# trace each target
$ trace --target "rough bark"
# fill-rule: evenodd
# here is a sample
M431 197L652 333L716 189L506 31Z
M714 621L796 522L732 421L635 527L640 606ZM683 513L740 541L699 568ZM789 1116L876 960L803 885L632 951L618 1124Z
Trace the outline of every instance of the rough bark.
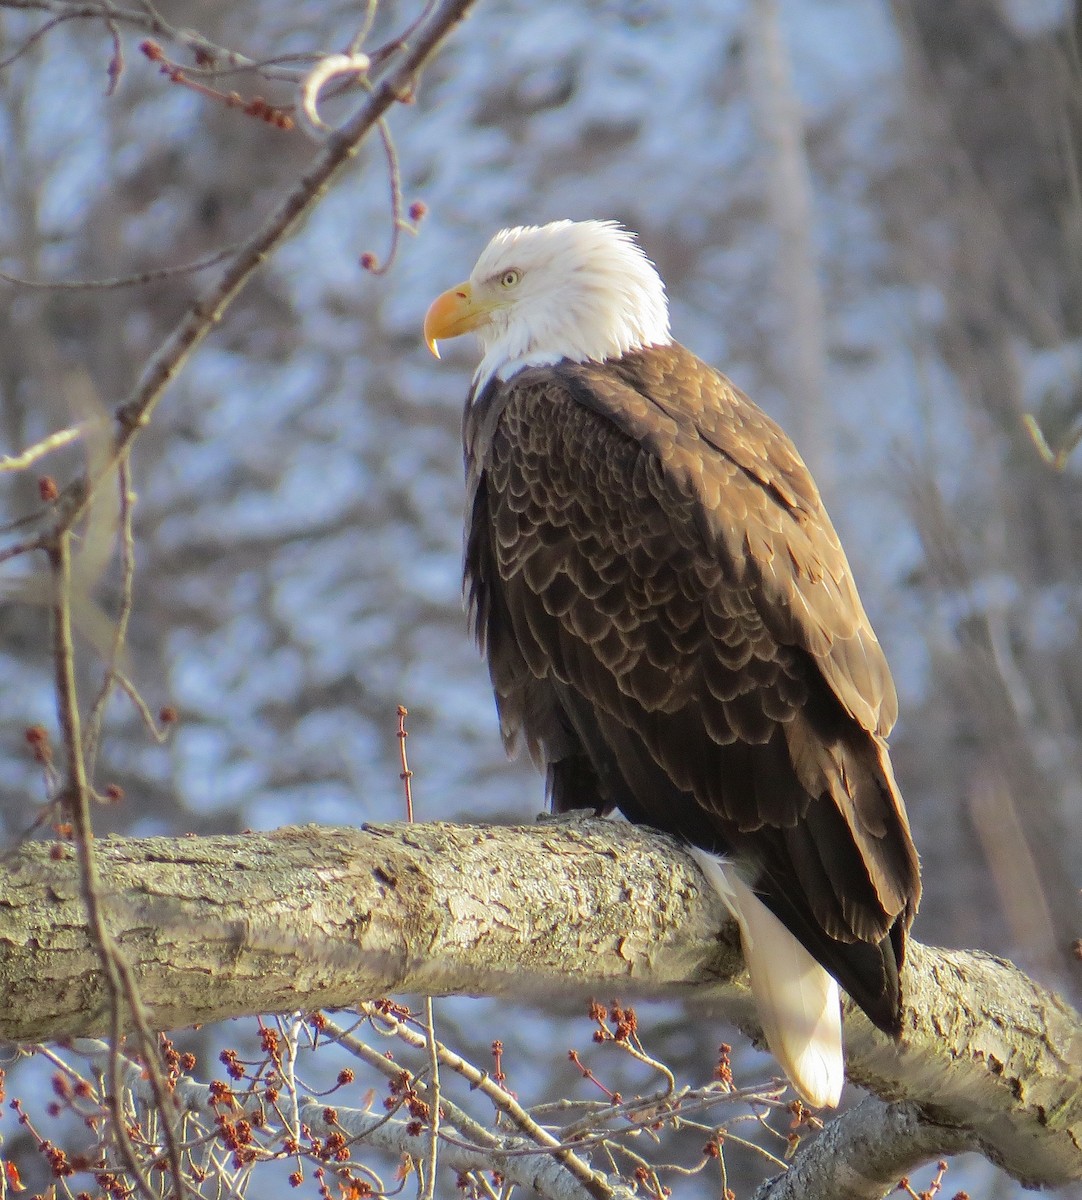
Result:
M391 992L508 994L534 999L547 994L683 995L754 1030L754 1016L740 978L739 940L719 901L680 848L662 836L616 822L556 821L529 827L431 825L285 829L272 833L196 839L107 839L98 845L108 918L158 1027L167 1029L243 1014L341 1006ZM985 954L940 950L912 943L905 975L905 1035L897 1047L852 1010L846 1020L849 1077L890 1101L909 1101L905 1113L951 1134L927 1139L932 1155L954 1148L978 1149L1026 1184L1053 1186L1082 1178L1082 1022L1073 1010L1004 961ZM25 846L0 866L0 1035L15 1042L98 1035L108 1027L100 973L85 930L75 863L39 844Z
M906 1101L887 1104L870 1097L828 1124L815 1140L804 1144L788 1171L765 1182L757 1191L753 1200L811 1200L820 1196L832 1200L875 1200L897 1190L897 1182L918 1161L939 1158L973 1148L971 1134L959 1127L939 1125L927 1117L919 1105Z

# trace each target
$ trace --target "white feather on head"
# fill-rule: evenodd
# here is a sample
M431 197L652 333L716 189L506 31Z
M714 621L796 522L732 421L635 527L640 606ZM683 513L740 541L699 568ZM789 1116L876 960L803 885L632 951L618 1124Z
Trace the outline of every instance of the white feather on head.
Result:
M576 362L603 361L646 346L667 344L671 341L666 291L656 269L628 231L614 221L561 221L539 226L525 226L502 230L493 237L477 261L468 281L477 295L501 290L503 301L485 325L475 329L485 354L475 376L475 385L482 386L494 374L505 380L526 366L550 364L566 358ZM517 282L507 287L500 283L510 273L517 273Z

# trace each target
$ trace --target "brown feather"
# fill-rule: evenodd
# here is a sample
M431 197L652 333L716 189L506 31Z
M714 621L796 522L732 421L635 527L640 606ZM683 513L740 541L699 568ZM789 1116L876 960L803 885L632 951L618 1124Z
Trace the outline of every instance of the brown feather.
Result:
M807 470L782 431L725 379L677 344L647 348L610 361L523 369L507 383L492 380L467 408L465 431L470 510L465 573L475 629L487 653L506 740L522 738L547 770L554 808L615 809L744 863L761 898L883 1029L898 1030L898 969L920 893L918 862L883 740L895 721L897 701L887 664L859 600L844 553Z

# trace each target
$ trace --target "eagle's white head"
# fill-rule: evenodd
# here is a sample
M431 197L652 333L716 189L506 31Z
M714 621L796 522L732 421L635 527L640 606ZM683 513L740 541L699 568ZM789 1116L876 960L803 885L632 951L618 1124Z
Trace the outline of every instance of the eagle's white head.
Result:
M545 225L512 228L498 232L483 251L468 280L440 295L427 312L424 329L427 344L438 357L437 341L472 332L478 334L484 355L474 379L479 388L495 374L505 380L524 367L561 361L602 361L641 347L670 343L668 309L663 282L632 234L613 221L562 221Z

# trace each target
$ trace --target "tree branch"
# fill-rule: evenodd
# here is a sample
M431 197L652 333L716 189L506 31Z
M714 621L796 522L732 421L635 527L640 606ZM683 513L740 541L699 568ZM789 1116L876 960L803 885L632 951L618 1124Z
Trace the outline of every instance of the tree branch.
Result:
M455 1144L472 1140L456 1128L452 1119L447 1131L453 1139L441 1145L441 1159L444 1166L461 1173L491 1170L495 1150L504 1178L538 1195L559 1200L618 1200L631 1194L588 1170L585 1179L574 1176L556 1153L530 1152L529 1142L519 1136L490 1137L475 1149ZM299 1106L298 1119L315 1137L325 1138L336 1131L401 1157L417 1159L423 1155L423 1141L427 1134L410 1128L416 1123L382 1113L334 1106L335 1125L327 1125L327 1102L308 1100ZM177 1098L186 1114L199 1116L208 1128L213 1126L222 1108L208 1086L182 1075L176 1086ZM261 1117L260 1128L273 1127L261 1096L233 1096L228 1112ZM140 1064L122 1057L128 1087L145 1105L155 1103ZM87 1055L99 1072L107 1069L110 1048L103 1042L76 1043L75 1049Z
M65 511L56 532L71 528L84 512L96 486L130 450L131 444L150 418L163 393L267 256L299 226L340 172L355 157L365 137L395 103L407 100L412 94L417 74L469 9L474 0L441 0L402 46L401 52L354 115L332 134L302 176L196 300L146 364L132 392L116 411L117 428L113 445L78 504Z
M887 1103L869 1097L828 1124L819 1137L803 1142L788 1171L765 1182L757 1191L753 1200L877 1200L895 1189L900 1178L922 1162L975 1149L973 1133L963 1128L938 1124L923 1112L920 1105L910 1101Z
M621 822L549 821L534 827L395 825L360 829L292 828L269 834L195 839L109 839L98 843L103 901L127 962L137 974L154 1026L166 1029L251 1013L340 1007L388 993L515 995L533 1000L547 993L673 995L704 1002L754 1033L755 1017L742 983L738 936L722 905L684 852L668 838ZM914 1141L908 1167L955 1148L977 1149L1026 1184L1053 1186L1082 1178L1082 1023L1074 1010L1004 961L982 953L938 950L912 942L905 974L905 1034L897 1046L852 1008L845 1019L849 1077L886 1099L911 1103L846 1117L835 1137L848 1139L850 1163L864 1162L857 1149L871 1122L931 1125ZM25 845L0 867L0 907L5 913L0 942L0 1036L19 1041L101 1035L109 1025L100 965L86 930L75 862L52 858L50 845ZM900 1163L883 1159L887 1177Z

